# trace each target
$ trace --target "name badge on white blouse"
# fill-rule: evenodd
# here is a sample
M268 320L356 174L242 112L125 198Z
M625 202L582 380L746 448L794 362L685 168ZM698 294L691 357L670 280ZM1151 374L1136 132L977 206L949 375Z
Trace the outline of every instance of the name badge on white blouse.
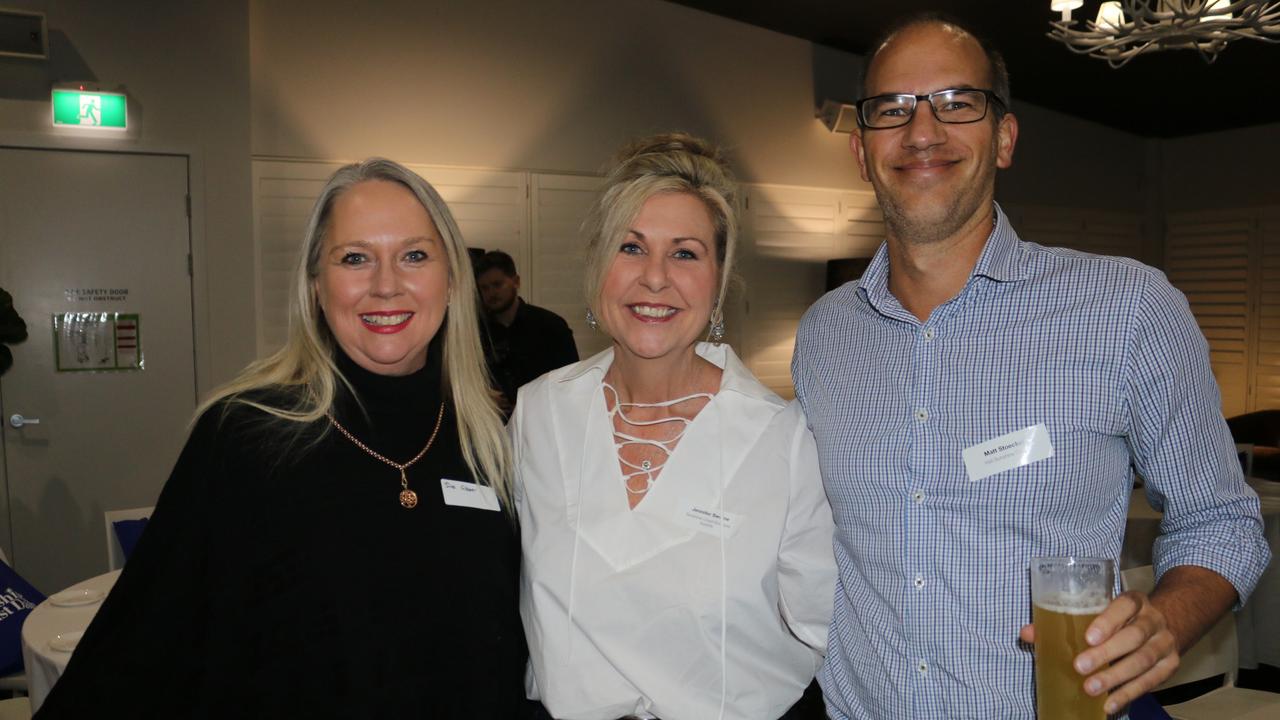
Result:
M689 528L717 537L723 533L725 537L732 537L745 519L744 515L726 513L716 507L714 503L698 503L686 501L679 503L677 520Z
M495 491L490 487L477 484L442 478L441 483L443 499L446 505L494 511L499 511L500 507Z
M977 481L1001 472L1023 466L1052 457L1054 450L1046 427L1041 423L968 447L962 451L962 456L970 481Z

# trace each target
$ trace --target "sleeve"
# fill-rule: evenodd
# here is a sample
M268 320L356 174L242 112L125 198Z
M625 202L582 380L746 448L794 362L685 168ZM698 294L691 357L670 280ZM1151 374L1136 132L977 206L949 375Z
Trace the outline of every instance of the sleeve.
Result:
M1150 276L1135 312L1127 373L1130 421L1129 440L1137 472L1146 480L1146 494L1152 507L1162 512L1161 533L1152 550L1157 579L1175 565L1196 565L1217 572L1234 586L1243 605L1269 562L1270 551L1263 537L1259 498L1244 482L1231 436L1221 412L1220 394L1211 369L1207 343L1190 311L1186 298L1160 275Z
M780 607L783 619L796 637L820 653L825 653L833 605L836 573L833 546L834 524L819 470L816 445L797 401L792 401L783 411L787 416L786 426L790 428L789 505L778 558Z
M95 716L107 708L122 717L180 717L192 715L198 703L207 614L206 572L209 549L207 473L219 409L208 411L193 431L161 493L153 513L130 559L79 643L67 667L36 716L44 720Z

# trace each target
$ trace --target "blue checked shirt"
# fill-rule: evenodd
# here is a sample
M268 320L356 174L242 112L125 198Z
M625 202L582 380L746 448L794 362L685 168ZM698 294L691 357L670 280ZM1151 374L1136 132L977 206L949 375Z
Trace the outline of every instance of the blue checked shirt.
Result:
M1208 360L1209 351L1184 298L1158 271L1131 260L1092 255L1020 241L998 207L996 226L963 290L920 323L888 290L889 259L883 245L862 278L825 295L804 315L792 364L796 389L816 436L821 467L837 527L835 549L839 573L828 655L819 676L832 718L1035 718L1033 653L1018 641L1019 628L1030 620L1029 557L1059 555L1119 557L1135 467L1145 479L1149 501L1165 513L1153 554L1157 576L1176 565L1195 564L1221 573L1246 599L1269 561L1256 495L1244 484ZM971 482L961 456L963 449L1043 422L1055 452L1051 457Z

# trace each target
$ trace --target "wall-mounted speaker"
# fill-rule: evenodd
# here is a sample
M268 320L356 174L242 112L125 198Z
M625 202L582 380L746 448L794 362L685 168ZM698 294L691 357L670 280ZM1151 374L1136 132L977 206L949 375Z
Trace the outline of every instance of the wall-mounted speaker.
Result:
M852 133L857 127L856 109L854 105L830 100L825 100L823 104L818 110L817 115L828 129L834 133Z

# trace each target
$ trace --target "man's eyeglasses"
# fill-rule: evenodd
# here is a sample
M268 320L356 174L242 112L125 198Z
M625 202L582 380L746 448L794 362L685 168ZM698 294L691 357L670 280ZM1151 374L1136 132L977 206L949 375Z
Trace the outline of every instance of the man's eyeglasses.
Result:
M855 103L860 124L866 129L887 129L907 125L912 119L920 101L927 101L937 120L944 123L961 124L978 122L986 117L989 107L993 102L1001 110L1005 105L992 91L983 89L945 89L925 95L899 94L880 95L862 99Z

